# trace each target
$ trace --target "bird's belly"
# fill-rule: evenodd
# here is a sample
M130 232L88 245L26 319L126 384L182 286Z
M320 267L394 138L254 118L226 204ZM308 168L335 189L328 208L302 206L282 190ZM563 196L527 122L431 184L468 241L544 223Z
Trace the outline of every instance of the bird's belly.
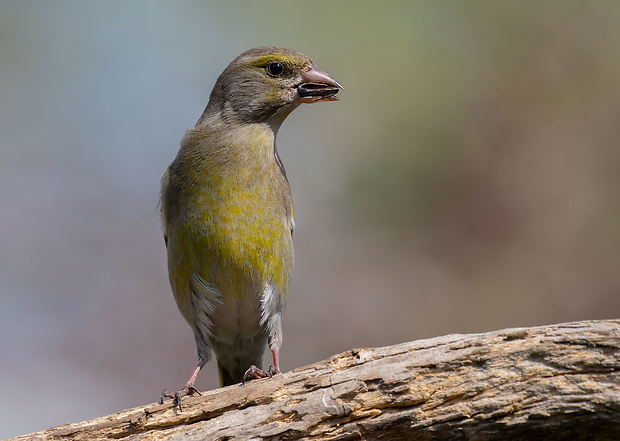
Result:
M264 334L263 328L260 324L261 314L260 300L258 296L251 295L244 299L240 299L232 296L223 296L220 304L216 305L211 316L212 328L210 338L213 343L232 346L241 342L255 339L260 334Z
M262 357L267 345L267 333L265 327L260 324L261 313L260 302L257 297L249 301L238 302L231 298L228 302L223 303L216 308L212 316L213 325L210 337L211 346L215 354L219 364L231 372L236 372L235 376L239 376L251 365L261 365Z

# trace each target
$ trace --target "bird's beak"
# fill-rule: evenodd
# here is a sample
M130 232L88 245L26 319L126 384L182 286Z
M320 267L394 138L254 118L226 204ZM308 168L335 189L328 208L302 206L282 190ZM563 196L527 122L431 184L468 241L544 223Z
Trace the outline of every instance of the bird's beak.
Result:
M297 95L295 102L300 103L309 103L327 101L336 101L339 99L335 96L342 87L337 81L313 64L312 64L309 69L302 73L301 78L301 83L296 87Z

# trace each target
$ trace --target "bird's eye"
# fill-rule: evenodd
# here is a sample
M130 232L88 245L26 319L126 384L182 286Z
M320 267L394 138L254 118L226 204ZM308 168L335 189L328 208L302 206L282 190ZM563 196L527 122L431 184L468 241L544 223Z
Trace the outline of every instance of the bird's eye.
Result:
M282 74L284 71L284 65L278 62L273 62L269 64L267 68L269 73L274 76L278 76Z

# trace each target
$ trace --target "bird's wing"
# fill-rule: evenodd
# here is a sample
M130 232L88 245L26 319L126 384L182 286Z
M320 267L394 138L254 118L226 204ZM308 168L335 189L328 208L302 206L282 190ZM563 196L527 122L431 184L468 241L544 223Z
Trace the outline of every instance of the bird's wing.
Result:
M165 209L164 199L169 181L169 167L164 174L161 181L161 190L159 202L159 209L164 240L167 247L168 241L168 236L166 216Z

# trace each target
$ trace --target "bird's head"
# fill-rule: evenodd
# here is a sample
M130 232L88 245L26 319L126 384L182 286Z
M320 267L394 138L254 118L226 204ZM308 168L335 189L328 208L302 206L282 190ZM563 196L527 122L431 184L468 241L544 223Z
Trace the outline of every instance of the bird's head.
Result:
M315 65L310 58L300 53L286 49L274 47L258 47L244 52L231 62L218 79L214 87L205 113L217 112L229 119L238 119L243 123L269 122L278 126L299 104L337 100L336 95L342 87L339 83Z

